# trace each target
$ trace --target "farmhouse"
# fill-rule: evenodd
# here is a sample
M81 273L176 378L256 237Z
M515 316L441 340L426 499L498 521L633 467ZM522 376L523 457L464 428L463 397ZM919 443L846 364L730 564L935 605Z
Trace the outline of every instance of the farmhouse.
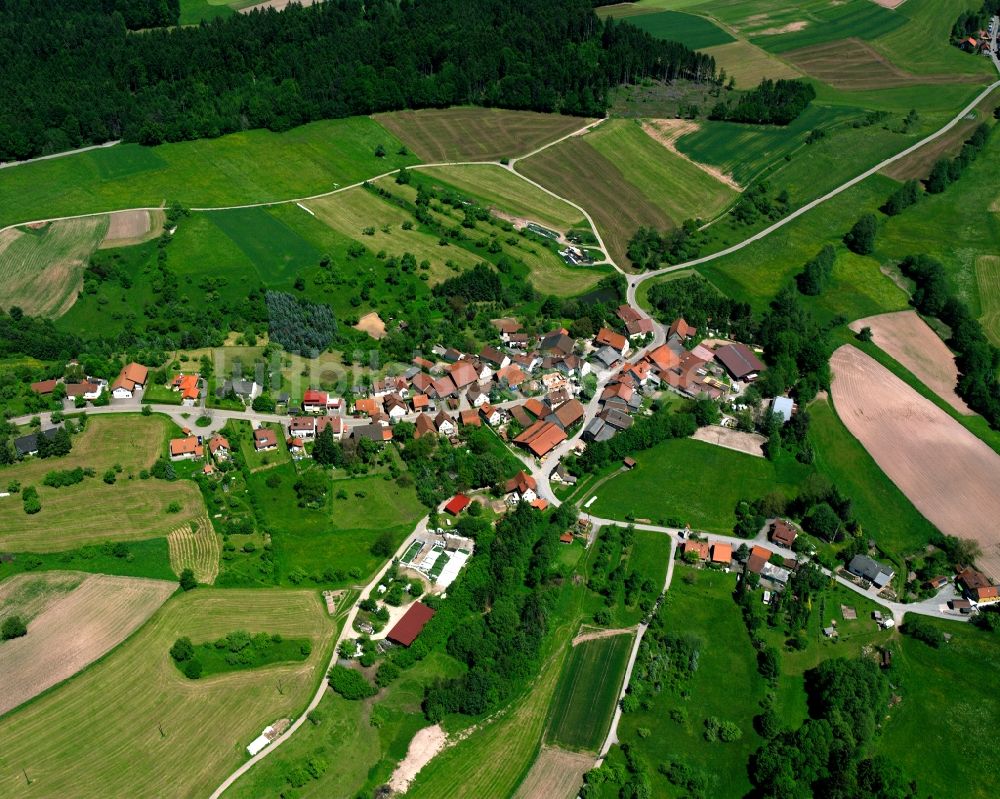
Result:
M864 555L856 555L847 566L847 571L856 576L864 578L880 589L888 584L894 575L894 570Z
M964 593L967 598L980 604L992 603L1000 600L1000 593L986 575L968 566L956 576L956 581L963 589Z
M143 388L148 378L148 368L135 362L131 362L122 368L118 376L112 385L112 396L118 399L132 398L135 393Z
M697 329L690 326L681 316L672 322L668 329L668 339L677 340L682 342L695 337L697 333Z
M546 417L546 421L556 424L564 430L569 428L581 421L584 417L585 413L584 407L580 401L576 399L571 399L558 407L553 413Z
M58 379L51 379L30 383L30 389L35 393L41 395L46 395L51 394L59 383Z
M398 394L390 394L385 399L385 403L384 408L390 419L397 421L405 417L409 410L406 404Z
M453 395L458 391L456 385L450 376L446 375L434 381L430 390L437 397L443 399Z
M707 542L691 540L686 540L683 546L682 557L687 561L704 561L709 559L710 555L710 546Z
M598 332L594 339L594 347L608 347L617 352L620 357L624 357L627 353L629 349L627 339L621 334L615 332L607 328L602 327Z
M525 409L524 405L516 405L510 406L507 409L513 419L523 428L530 426L532 423L532 419Z
M442 410L437 415L434 420L434 423L438 433L447 436L453 436L457 431L455 424L452 418Z
M546 421L538 420L514 439L514 443L518 444L527 448L537 457L541 458L548 454L556 446L567 438L566 434L559 426Z
M460 412L459 417L460 425L464 426L481 427L482 423L479 413L476 409L468 409Z
M506 387L512 389L517 389L528 379L521 367L516 364L511 364L499 369L497 373L498 381L502 387Z
M277 435L273 429L262 427L254 431L253 435L255 451L266 451L276 449L278 445Z
M203 453L203 449L196 436L191 435L186 437L172 439L169 446L170 458L175 461L195 459L201 457Z
M404 646L409 647L417 637L426 625L435 614L434 610L420 602L414 602L402 617L387 634L387 639Z
M781 546L789 548L792 546L798 534L794 527L784 519L777 518L771 523L769 534L769 539L773 542Z
M98 399L103 392L105 383L99 381L95 383L89 380L84 382L70 383L65 383L66 396L72 398L81 398L88 401L92 401Z
M734 380L741 381L753 381L765 367L755 354L747 345L738 342L725 345L715 351L715 357L729 373Z

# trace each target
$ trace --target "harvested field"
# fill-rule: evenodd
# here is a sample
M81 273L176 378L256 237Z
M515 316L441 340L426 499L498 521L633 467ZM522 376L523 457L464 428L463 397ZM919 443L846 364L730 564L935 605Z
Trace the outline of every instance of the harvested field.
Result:
M717 425L700 427L691 438L725 448L741 452L758 457L764 458L763 446L767 439L759 434L740 431Z
M555 747L543 747L539 753L530 770L514 795L514 799L574 799L578 794L584 775L595 764L593 755L571 752Z
M5 480L18 479L23 486L33 485L37 487L42 506L41 512L28 516L19 508L6 514L0 533L0 551L56 552L111 540L139 540L166 534L186 519L202 516L205 511L200 492L191 480L142 480L137 476L140 470L149 468L160 454L171 423L163 416L144 417L136 415L91 416L84 432L73 436L73 449L68 456L46 460L29 459L5 469ZM97 476L68 487L53 488L40 484L48 471L72 469L78 467L95 469ZM106 485L99 476L116 463L124 468L114 485ZM182 506L178 514L166 514L166 507L176 500Z
M122 642L147 620L177 588L176 583L139 578L54 572L42 575L20 574L0 585L0 602L40 583L49 583L53 590L45 592L46 601L31 616L27 636L0 644L0 682L5 688L0 694L0 715L7 712L56 684L69 678ZM70 591L62 590L73 580L77 581Z
M732 177L715 167L695 161L688 156L676 149L676 140L684 135L698 131L701 126L697 123L689 120L675 119L654 119L643 122L642 126L644 131L655 140L659 142L671 152L687 161L719 181L724 183L739 192L743 189Z
M932 74L919 75L902 70L870 45L857 37L808 46L783 52L782 57L807 74L836 88L846 91L859 91L894 88L922 84L980 83L981 79L976 75Z
M883 471L925 517L944 533L978 541L984 554L977 564L991 577L1000 579L1000 493L995 489L1000 483L1000 456L956 421L873 359L850 345L845 345L836 350L831 360L833 376L832 395L837 412L846 427L862 444Z
M388 130L424 160L435 162L470 160L494 160L524 156L536 149L582 128L592 120L555 114L468 107L445 108L375 114L373 119Z
M31 230L5 231L0 236L0 282L4 287L4 305L18 305L26 314L56 317L61 316L72 306L82 285L83 272L88 258L104 237L108 226L107 216L56 221Z
M771 27L753 32L755 36L775 36L802 31L809 25L809 21L796 21L777 27Z
M944 157L954 157L959 153L965 141L979 125L991 117L1000 103L1000 95L993 93L981 101L976 107L974 114L969 117L964 118L945 134L885 168L881 173L896 180L923 179L929 174L935 162Z
M398 764L391 777L388 784L394 792L405 793L422 767L447 745L447 735L438 723L418 731L410 742L405 759Z
M888 9L893 10L897 8L903 4L906 0L873 0L876 4L883 7Z
M987 336L995 346L1000 346L1000 256L992 255L983 255L976 259L975 268L979 291L982 314L980 321Z
M354 328L358 330L366 333L373 338L378 339L384 338L386 334L386 328L384 322L377 313L373 311L366 314L360 318Z
M296 716L313 693L331 651L334 628L315 591L198 589L173 596L143 627L108 656L68 682L0 721L0 745L4 766L0 774L0 794L6 798L31 797L205 797L246 758L245 746L269 723ZM306 661L216 675L196 681L186 679L172 663L167 650L180 635L196 641L211 641L236 629L312 639L314 651ZM21 769L27 769L32 785L27 785Z
M801 77L802 73L782 60L754 45L742 40L703 49L702 52L715 58L717 67L725 69L727 74L735 79L737 88L746 89L752 88L765 78L774 80L784 78L791 79Z
M204 516L169 532L167 539L169 547L171 568L179 575L184 568L191 568L199 583L213 584L218 574L221 551L220 540L208 518Z
M871 329L874 343L916 376L920 381L962 414L969 415L973 413L955 391L958 377L954 356L934 330L914 311L900 311L860 319L850 324L850 329L856 332L867 326Z
M36 575L25 573L13 576L0 584L0 622L11 616L18 616L27 623L41 613L49 605L61 596L73 591L87 578L83 572L43 572Z
M266 0L266 1L238 9L239 13L248 13L254 10L259 10L272 9L280 11L287 7L290 3L295 2L303 6L309 6L320 0Z
M110 213L108 230L100 245L100 249L136 245L157 237L161 233L166 215L161 211L134 210Z

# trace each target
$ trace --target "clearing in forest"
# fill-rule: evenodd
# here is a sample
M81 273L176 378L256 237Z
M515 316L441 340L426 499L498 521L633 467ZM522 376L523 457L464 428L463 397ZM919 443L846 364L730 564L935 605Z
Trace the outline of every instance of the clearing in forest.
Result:
M958 380L958 372L953 354L929 325L913 310L878 315L857 320L848 326L856 333L866 326L871 329L873 342L917 377L920 381L962 414L969 415L973 413L955 391Z
M464 106L445 109L428 109L377 114L372 118L389 131L420 157L430 162L483 161L522 157L536 149L582 128L593 120L562 115Z
M184 568L191 568L199 583L212 584L218 575L221 552L220 540L207 517L203 516L171 531L167 537L169 547L171 568L179 575Z
M159 796L167 785L171 796L207 796L225 777L246 760L246 746L276 719L296 717L313 693L330 654L335 630L316 591L230 589L223 591L198 589L172 597L141 629L98 664L0 721L0 745L5 767L0 773L0 795L5 797L72 796L81 799L114 796ZM168 651L178 637L185 636L196 642L212 641L238 630L310 638L314 648L306 661L231 672L196 680L187 679L172 662ZM74 630L73 619L66 619L62 629ZM26 769L32 784L27 785L21 769Z
M159 534L165 535L182 521L204 514L204 504L197 486L190 480L143 480L138 476L141 470L150 468L162 451L166 435L173 426L165 416L115 415L89 417L85 431L73 436L73 449L67 456L47 459L30 458L5 469L5 481L18 480L24 488L33 484L38 490L42 511L32 515L25 514L16 495L1 500L5 520L0 527L0 549L7 551L58 552L94 543L148 539ZM96 474L77 484L58 488L43 485L42 480L49 471L76 469L94 468ZM114 484L109 486L102 479L104 472L116 464L123 466ZM181 506L176 514L166 512L173 501Z
M29 621L27 636L0 643L0 682L5 688L0 694L0 716L56 684L69 678L112 649L134 632L158 609L178 587L174 582L139 578L81 574L74 571L15 575L0 585L0 616L13 615L6 612L9 605Z
M600 746L607 731L620 689L633 640L632 635L619 635L583 641L573 648L558 685L547 736L550 742L575 750L596 751Z
M82 285L83 273L90 255L102 240L108 228L108 220L106 215L81 219L60 220L32 228L7 229L0 234L0 283L3 287L4 306L19 306L26 314L54 317L61 316L72 306Z
M567 751L556 747L543 746L526 777L514 795L514 799L573 799L577 796L585 774L594 764L594 755Z
M1000 483L1000 456L975 435L872 358L850 345L842 345L830 359L833 378L831 393L837 413L847 428L862 444L879 466L924 516L944 533L978 541L984 553L977 564L993 578L1000 578L1000 530L995 522L1000 516L1000 494L995 489Z

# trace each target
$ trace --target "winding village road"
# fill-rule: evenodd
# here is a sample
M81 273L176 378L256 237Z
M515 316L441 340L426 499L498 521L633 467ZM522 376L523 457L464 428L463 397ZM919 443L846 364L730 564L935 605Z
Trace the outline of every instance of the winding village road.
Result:
M637 286L651 278L702 264L730 255L766 237L822 204L945 134L970 113L977 104L1000 86L999 80L990 85L943 127L913 145L886 159L743 241L724 250L679 264L639 274L631 274L614 262L591 215L581 206L517 172L515 163L571 137L582 135L602 122L598 119L503 166L494 161L451 162L416 165L410 169L477 164L502 166L537 188L579 210L591 226L608 263L628 280L627 304L645 316L636 299ZM324 678L308 706L283 735L232 773L211 795L215 799L257 763L278 749L304 723L307 713L318 705L327 690ZM525 462L537 483L537 494L555 505L561 504L551 488L550 474L562 458L575 447L580 435L579 431L574 437L562 443L542 462ZM887 608L898 622L907 611L954 620L960 619L938 609L939 600L907 605L885 601L836 574L838 582ZM242 419L257 423L266 422L285 423L288 417L271 414L210 409L211 425L202 429L206 434L218 429L229 419ZM313 196L225 207L230 208L264 207L282 204L303 202L333 195L394 174L399 170L391 170L375 177ZM664 593L668 590L673 575L674 553L684 530L637 523L635 528L668 534L671 543ZM200 409L158 405L156 411L165 413L183 427ZM111 406L87 409L88 414L135 412L140 409L140 400L114 402ZM601 391L614 375L607 373L600 379L594 396L585 407L584 426L596 415ZM624 696L647 624L639 625L621 690ZM328 668L336 663L340 643L350 632L359 607L356 601L350 610L336 643ZM602 762L610 746L617 741L617 728L621 712L618 706L597 762ZM654 348L666 340L665 328L654 319ZM360 592L359 601L373 589L388 568L388 562L371 583ZM626 524L621 521L589 517L595 525ZM735 544L750 543L737 538L712 535L713 539ZM55 218L68 219L95 216L108 211ZM793 554L769 543L768 547L787 557ZM426 529L427 516L417 524L416 534ZM410 539L409 535L395 556L400 557ZM191 208L195 211L215 211L223 208ZM1000 71L1000 63L994 54L993 62ZM26 423L31 417L25 417L14 422ZM633 361L642 354L637 352L629 359ZM151 208L119 210L157 210Z

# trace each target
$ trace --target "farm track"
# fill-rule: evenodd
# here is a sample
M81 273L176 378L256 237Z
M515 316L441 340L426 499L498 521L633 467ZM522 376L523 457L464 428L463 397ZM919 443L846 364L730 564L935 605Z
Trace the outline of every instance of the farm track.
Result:
M170 555L170 566L178 575L184 568L191 568L199 583L213 584L218 574L221 549L219 538L207 517L203 516L170 532L167 537Z

